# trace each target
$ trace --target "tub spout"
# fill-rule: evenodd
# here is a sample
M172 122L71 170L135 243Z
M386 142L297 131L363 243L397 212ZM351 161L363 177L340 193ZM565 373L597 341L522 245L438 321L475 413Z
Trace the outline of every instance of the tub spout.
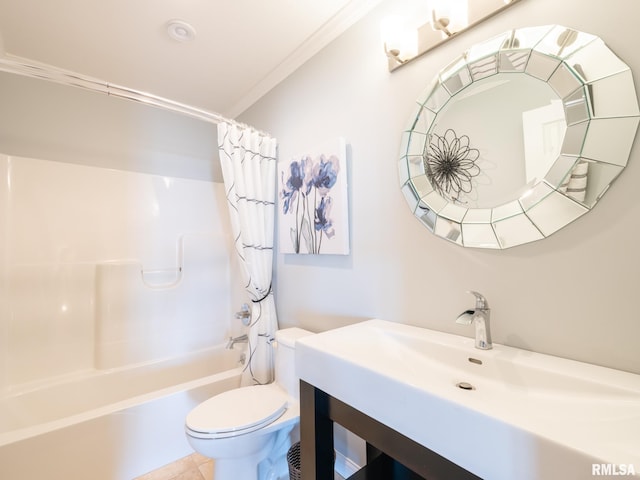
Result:
M229 337L229 339L226 346L227 349L232 349L235 344L238 343L247 343L248 341L248 336L249 335L245 334L237 337Z

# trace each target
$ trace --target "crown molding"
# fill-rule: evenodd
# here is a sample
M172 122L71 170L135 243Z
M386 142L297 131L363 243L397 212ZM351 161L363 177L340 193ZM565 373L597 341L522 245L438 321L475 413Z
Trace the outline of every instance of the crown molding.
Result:
M310 36L277 66L243 96L225 115L231 118L236 118L267 93L315 55L378 5L383 0L352 0Z

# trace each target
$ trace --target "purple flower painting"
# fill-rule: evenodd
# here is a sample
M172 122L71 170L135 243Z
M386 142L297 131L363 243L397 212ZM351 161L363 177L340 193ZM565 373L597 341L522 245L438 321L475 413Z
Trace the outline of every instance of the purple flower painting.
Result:
M338 138L336 148L330 149L325 148L317 155L308 154L297 156L279 168L280 226L280 249L283 253L310 254L349 254L347 204L346 161L346 148L344 140Z

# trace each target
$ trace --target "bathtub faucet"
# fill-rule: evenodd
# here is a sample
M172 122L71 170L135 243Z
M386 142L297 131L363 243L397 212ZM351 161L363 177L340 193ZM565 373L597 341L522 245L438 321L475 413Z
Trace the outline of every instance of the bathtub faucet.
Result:
M242 321L243 325L247 326L250 324L251 318L251 312L250 308L248 304L245 303L241 305L241 310L235 313L235 317L236 319L240 319Z
M245 334L237 337L230 337L226 346L227 349L232 349L235 344L238 343L247 343L248 341L248 336L249 335Z

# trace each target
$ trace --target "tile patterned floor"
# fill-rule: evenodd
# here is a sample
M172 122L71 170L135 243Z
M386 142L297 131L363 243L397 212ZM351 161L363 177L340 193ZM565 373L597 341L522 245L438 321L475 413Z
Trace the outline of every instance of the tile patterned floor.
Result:
M196 453L195 453L137 478L133 480L212 480L213 476L213 460Z
M132 480L213 480L213 460L196 453L191 455L134 479ZM336 472L335 480L344 480Z

